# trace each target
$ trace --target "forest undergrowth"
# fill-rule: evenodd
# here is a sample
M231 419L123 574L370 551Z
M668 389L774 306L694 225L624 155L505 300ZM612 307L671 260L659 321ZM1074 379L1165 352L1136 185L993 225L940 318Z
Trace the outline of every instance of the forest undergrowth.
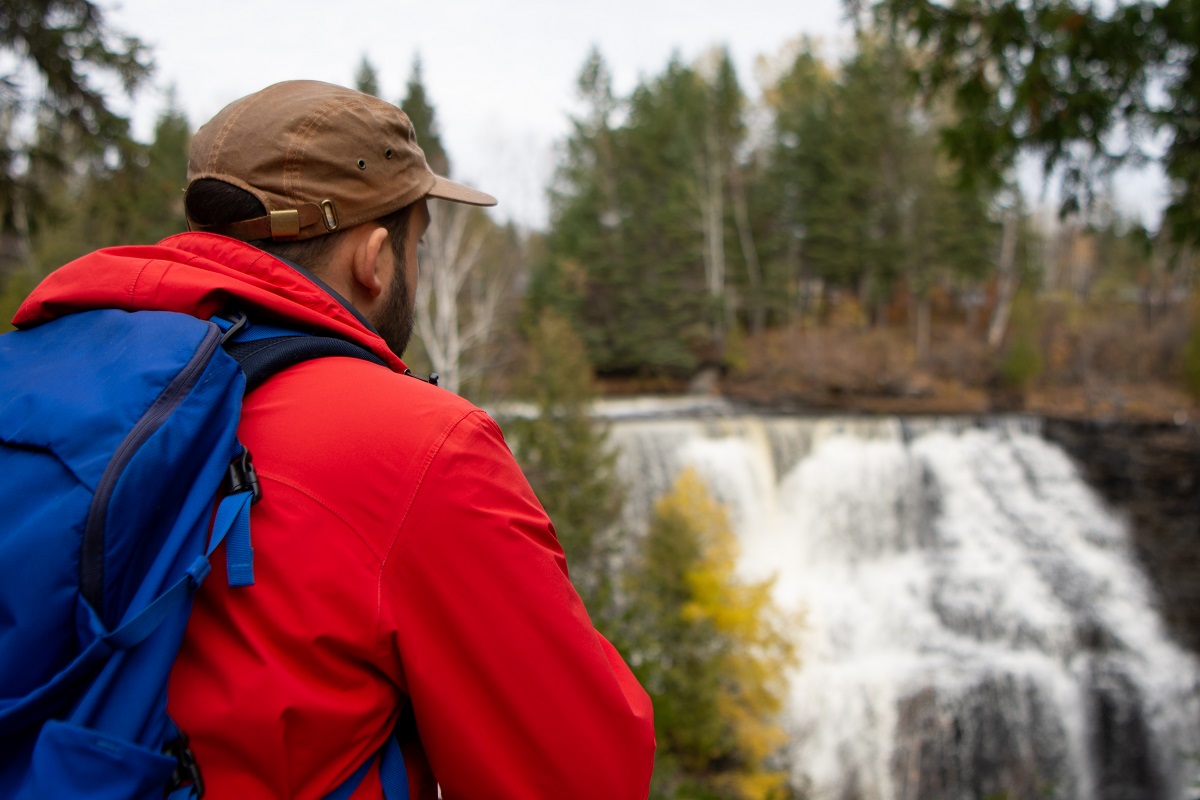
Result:
M1023 412L1051 418L1200 425L1200 401L1187 390L1186 374L1190 329L1186 309L1179 308L1148 322L1140 309L1081 309L1047 303L1040 306L1037 321L1014 333L1002 347L990 348L978 326L961 320L935 322L924 354L917 346L911 329L905 325L869 328L855 325L797 326L743 339L733 365L719 373L711 372L690 382L628 379L602 381L602 389L609 394L640 392L712 392L764 410L802 413L973 414Z

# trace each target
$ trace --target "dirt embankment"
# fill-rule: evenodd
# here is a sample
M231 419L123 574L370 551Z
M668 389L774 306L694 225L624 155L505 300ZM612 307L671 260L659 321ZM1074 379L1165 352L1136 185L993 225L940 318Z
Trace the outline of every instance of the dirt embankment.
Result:
M1022 411L1048 417L1090 420L1188 424L1200 422L1200 399L1187 395L1181 373L1182 352L1190 331L1186 317L1179 315L1149 329L1130 319L1109 319L1077 325L1043 323L1027 350L1008 345L990 348L979 334L962 325L938 326L925 351L920 353L905 328L816 328L773 331L744 342L719 380L699 381L699 388L717 389L730 398L762 407L851 412L911 414L973 414Z

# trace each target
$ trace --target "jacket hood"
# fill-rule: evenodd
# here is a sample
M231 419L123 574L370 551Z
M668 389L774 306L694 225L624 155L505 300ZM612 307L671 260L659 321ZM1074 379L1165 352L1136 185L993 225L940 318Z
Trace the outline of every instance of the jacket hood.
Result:
M382 338L327 290L292 266L249 244L215 234L183 233L165 239L157 245L116 247L99 250L64 265L44 279L19 308L12 322L17 328L26 328L75 312L100 308L177 311L205 319L234 307L260 316L260 320L311 332L336 336L363 346L381 358L395 371L402 372L406 368L402 360L388 349Z

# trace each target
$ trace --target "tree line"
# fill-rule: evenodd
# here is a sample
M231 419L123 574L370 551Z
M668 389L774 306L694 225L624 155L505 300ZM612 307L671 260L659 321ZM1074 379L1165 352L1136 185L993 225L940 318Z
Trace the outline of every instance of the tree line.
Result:
M938 322L956 323L948 335L981 339L1003 378L1006 359L1024 330L1012 331L1014 306L1045 302L1114 307L1131 300L1143 307L1147 321L1168 306L1185 308L1195 274L1194 227L1184 221L1194 177L1176 181L1176 200L1157 232L1117 212L1112 170L1140 158L1132 148L1119 159L1107 146L1113 127L1056 117L1061 145L1047 150L1053 132L1033 131L1027 114L993 107L1021 101L1021 87L999 82L983 100L965 59L983 76L1008 68L955 48L956 37L983 36L970 27L1013 25L1010 11L1054 6L1069 28L1068 3L997 4L955 3L953 15L938 4L892 2L859 12L854 51L840 61L824 57L815 43L805 40L761 63L763 92L753 99L742 89L728 53L717 48L693 64L674 58L661 73L618 96L602 54L593 51L577 81L584 112L576 117L551 194L552 214L543 256L534 263L528 304L563 312L584 336L593 364L604 377L689 376L708 366L736 374L744 342L774 331L831 327L851 319L859 329L902 327L916 352L915 366L928 362ZM1060 180L1064 199L1057 222L1035 216L1018 187L1016 158L1025 148L1042 155L1048 181ZM1176 340L1165 379L1178 381L1189 350ZM1066 110L1078 86L1068 82L1043 88ZM993 48L1021 64L1023 42L1016 33ZM1179 175L1192 160L1180 143L1170 149L1169 172ZM1111 114L1128 113L1112 106L1131 91L1129 79L1113 86ZM1174 114L1177 141L1191 134L1191 123ZM1087 245L1093 251L1088 263L1063 266ZM1029 10L1030 27L1055 25ZM1094 90L1085 113L1100 117ZM1036 315L1017 309L1016 321L1026 323ZM1143 77L1143 93L1162 86ZM1037 28L1027 34L1040 47Z
M553 219L547 235L547 255L535 273L532 303L565 310L584 333L595 364L602 373L690 373L703 365L727 364L733 337L821 319L845 292L856 297L871 322L880 323L898 286L907 286L926 315L930 291L937 285L964 286L990 272L989 247L994 235L987 194L957 186L930 126L914 116L913 92L904 76L905 53L892 42L864 35L855 54L839 67L821 58L813 43L803 41L773 63L774 74L757 108L742 90L727 51L715 50L694 66L672 59L663 74L641 84L627 97L614 96L606 63L593 52L578 82L588 111L576 121L553 193Z

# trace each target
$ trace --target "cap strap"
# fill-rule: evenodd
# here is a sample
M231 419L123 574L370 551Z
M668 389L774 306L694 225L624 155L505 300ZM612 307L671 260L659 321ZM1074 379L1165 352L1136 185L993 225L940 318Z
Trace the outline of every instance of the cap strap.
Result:
M273 211L266 215L251 219L227 224L203 225L188 219L189 229L193 231L215 233L246 241L265 239L286 240L299 238L316 224L321 226L320 234L331 230L326 220L326 216L318 204L305 204L296 209Z

